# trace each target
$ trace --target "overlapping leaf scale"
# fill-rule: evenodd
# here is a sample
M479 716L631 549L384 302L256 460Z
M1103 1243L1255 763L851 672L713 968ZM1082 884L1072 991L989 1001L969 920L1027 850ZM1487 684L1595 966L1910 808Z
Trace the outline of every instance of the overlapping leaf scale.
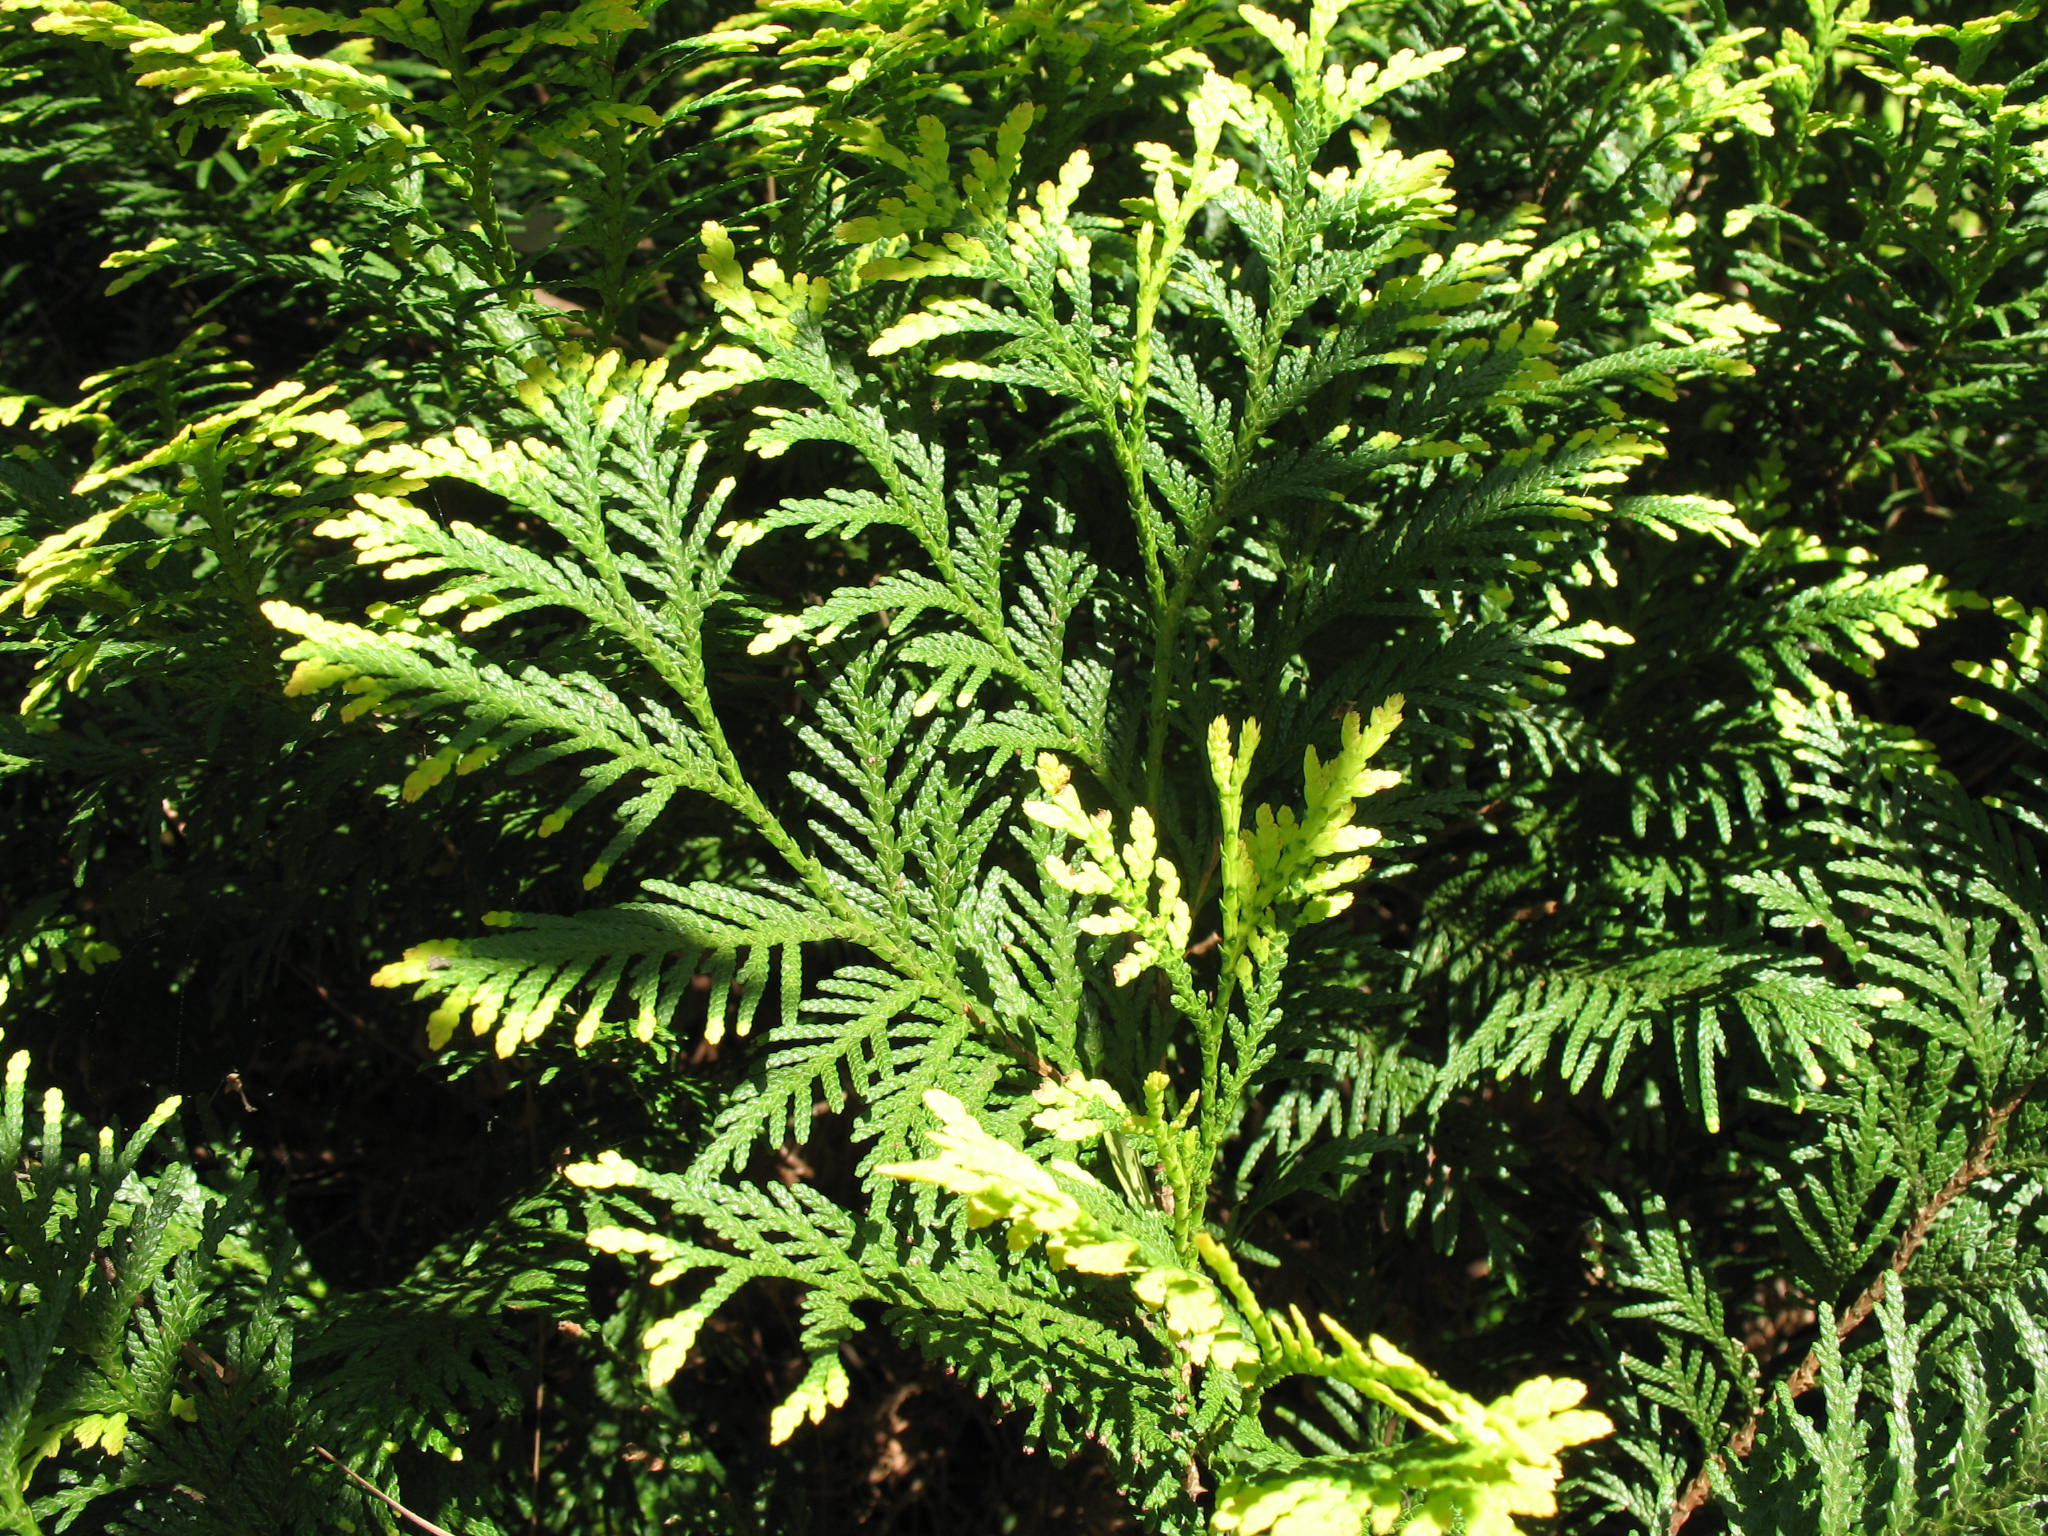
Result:
M790 891L695 884L685 887L657 881L646 886L651 899L569 915L500 913L491 918L504 932L484 937L435 941L414 947L374 978L383 986L413 986L415 998L441 1000L429 1025L434 1044L444 1043L466 1012L479 1035L495 1027L501 1056L540 1037L576 994L584 1000L575 1043L588 1044L617 1002L631 1006L633 1027L644 1039L669 1028L701 977L708 1000L703 1032L716 1041L729 1023L744 1034L770 986L770 957L780 953L786 1011L799 978L798 949L835 933L836 921Z
M1368 1038L1346 1047L1318 1046L1287 1062L1274 1076L1282 1085L1245 1136L1234 1176L1240 1195L1232 1224L1246 1224L1256 1212L1296 1192L1307 1191L1338 1197L1382 1155L1413 1146L1399 1131L1427 1101L1438 1077L1435 1065Z
M1862 800L1864 815L1831 817L1820 826L1845 851L1801 877L1764 872L1734 882L1759 899L1777 926L1816 923L1838 939L1860 973L1895 990L1886 1016L1926 1037L1966 1053L1981 1084L1988 1088L2026 1083L2044 1058L2030 1019L2040 1006L2048 949L2040 918L2048 899L2037 848L2014 820L1929 771L1875 727L1859 734L1835 731L1827 706L1800 714L1800 740L1813 776L1833 783L1838 801Z
M1697 944L1671 946L1654 955L1540 976L1505 987L1445 1063L1447 1085L1489 1068L1502 1078L1553 1065L1574 1091L1598 1078L1602 1094L1613 1095L1630 1060L1642 1047L1660 1040L1667 1046L1686 1108L1712 1130L1719 1126L1718 1064L1728 1053L1727 1025L1745 1023L1768 1059L1778 1063L1790 1086L1820 1084L1834 1068L1855 1068L1886 999L1873 988L1859 994L1826 984L1815 963L1791 960L1768 950Z
M530 664L515 671L483 659L469 646L446 632L389 631L332 623L278 602L266 608L273 624L306 637L285 654L304 668L298 691L361 680L349 689L359 696L349 711L452 710L466 717L485 740L504 732L517 741L537 735L549 738L521 762L524 767L564 754L598 753L603 760L591 773L642 773L706 791L717 785L715 770L694 729L674 717L652 716L642 702L629 703L604 682L585 672L554 674Z
M863 1167L914 1155L914 1133L921 1123L920 1095L925 1088L971 1075L974 1061L986 1061L992 1074L1002 1061L980 1040L983 1022L931 999L928 985L869 965L847 965L809 987L796 1019L778 1027L766 1059L721 1113L696 1166L707 1171L741 1166L761 1144L800 1145L808 1139L819 1106L838 1113L854 1106L860 1135L874 1138L862 1157Z
M1185 1489L1191 1446L1177 1370L1146 1358L1150 1351L1127 1331L1094 1318L1072 1291L1035 1295L1019 1269L1000 1277L983 1269L960 1265L915 1279L916 1305L891 1309L889 1323L932 1357L967 1376L983 1394L1028 1416L1024 1431L1054 1455L1070 1456L1094 1446L1107 1454L1127 1497L1165 1532L1192 1536L1202 1522Z
M1824 582L1792 591L1767 614L1745 614L1755 629L1729 635L1729 649L1743 655L1753 668L1816 697L1832 691L1813 663L1823 657L1866 677L1893 647L1916 647L1922 633L1954 612L1944 581L1920 566L1906 566L1872 574L1852 568Z
M990 1029L1028 1059L1071 1069L1082 1061L1077 1036L1086 984L1074 943L1076 903L1072 892L1041 878L1028 887L1000 863L987 871L979 889L962 909L958 930L962 944L979 969L977 991L990 1010ZM1056 848L1056 835L1035 825L1018 836L1035 871Z
M741 1184L704 1178L693 1172L690 1176L644 1177L641 1184L653 1195L672 1204L675 1214L691 1217L720 1247L663 1242L663 1258L671 1250L684 1265L713 1271L712 1287L696 1303L705 1315L750 1279L770 1277L797 1282L846 1302L871 1297L875 1289L859 1258L860 1247L854 1218L805 1184Z
M1704 1447L1714 1446L1729 1399L1747 1404L1756 1378L1756 1366L1728 1329L1722 1298L1713 1276L1703 1264L1688 1225L1668 1211L1660 1197L1648 1196L1633 1210L1612 1194L1606 1196L1609 1212L1600 1229L1599 1248L1612 1285L1623 1294L1645 1294L1651 1299L1626 1303L1615 1310L1617 1320L1650 1322L1665 1343L1660 1362L1624 1355L1623 1369L1651 1384L1651 1396L1684 1414Z
M1531 529L1584 523L1591 514L1581 503L1648 454L1649 446L1618 432L1585 433L1541 456L1520 454L1491 463L1475 475L1440 471L1417 498L1405 497L1381 513L1364 535L1341 545L1333 559L1329 581L1303 607L1303 633L1348 614L1359 601L1379 601L1414 584L1396 580L1397 573L1490 574L1506 569L1508 560L1546 554L1531 536Z
M1844 1343L1825 1327L1815 1342L1821 1412L1807 1413L1782 1391L1768 1403L1751 1456L1727 1463L1727 1495L1745 1529L1802 1529L1833 1536L1981 1531L2032 1532L2048 1497L2048 1333L2039 1322L2048 1287L2038 1275L1967 1311L1936 1303L1908 1314L1907 1286L1894 1284L1877 1304L1878 1338Z
M1781 1182L1773 1197L1793 1240L1789 1245L1792 1268L1806 1294L1834 1301L1895 1237L1912 1195L1910 1179L1903 1178L1897 1154L1897 1127L1880 1082L1868 1077L1831 1098L1817 1139L1794 1149L1789 1166L1800 1173Z

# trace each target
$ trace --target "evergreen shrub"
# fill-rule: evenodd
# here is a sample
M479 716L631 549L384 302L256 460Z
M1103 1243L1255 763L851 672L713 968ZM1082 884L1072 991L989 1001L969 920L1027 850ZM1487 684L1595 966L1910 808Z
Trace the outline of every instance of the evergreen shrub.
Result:
M0 1012L16 1040L133 1119L169 1085L250 1102L226 1042L446 1086L519 1151L359 1274L279 1189L209 1150L232 1099L73 1146L60 1094L30 1135L22 1055L7 1077L1 1510L17 1530L837 1530L860 1478L810 1450L908 1350L988 1401L1010 1440L1121 1491L1088 1527L1284 1536L2037 1531L2048 1508L2048 1031L2047 562L2048 41L2036 16L1923 1L1887 20L1861 0L1313 0L1303 15L1197 0L776 0L743 15L689 0L421 0L335 9L226 0L0 0L4 328ZM461 1168L462 1142L365 1095L297 1134L322 1150L412 1135L408 1164ZM737 1354L771 1388L739 1436L702 1381ZM784 1358L744 1358L768 1313L791 1332Z

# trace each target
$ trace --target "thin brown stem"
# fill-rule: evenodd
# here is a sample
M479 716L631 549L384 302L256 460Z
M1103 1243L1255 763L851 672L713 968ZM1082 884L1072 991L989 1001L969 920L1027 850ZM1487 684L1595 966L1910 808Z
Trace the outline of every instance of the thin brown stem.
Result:
M542 1465L543 1461L543 1421L546 1405L546 1352L548 1328L545 1318L536 1318L534 1413L530 1466L530 1494L532 1510L529 1523L530 1531L537 1533L540 1527Z
M1892 1277L1903 1273L1924 1244L1934 1224L1946 1207L1991 1170L1991 1158L2004 1126L2025 1098L2025 1090L1993 1107L1963 1163L1933 1196L1916 1210L1887 1268L1879 1273L1839 1316L1834 1328L1838 1340L1845 1340L1870 1317L1884 1296ZM1670 1536L1676 1536L1693 1514L1712 1498L1714 1473L1725 1466L1724 1456L1708 1457L1676 1502L1669 1527ZM1822 1357L1816 1344L1783 1383L1789 1398L1797 1398L1812 1389L1818 1378ZM1748 1421L1729 1438L1725 1453L1740 1458L1749 1454L1770 1399L1768 1395L1755 1406Z
M340 1469L346 1476L367 1492L386 1504L399 1516L430 1536L455 1536L455 1534L412 1511L365 1479L323 1447L316 1444L311 1447L317 1454Z

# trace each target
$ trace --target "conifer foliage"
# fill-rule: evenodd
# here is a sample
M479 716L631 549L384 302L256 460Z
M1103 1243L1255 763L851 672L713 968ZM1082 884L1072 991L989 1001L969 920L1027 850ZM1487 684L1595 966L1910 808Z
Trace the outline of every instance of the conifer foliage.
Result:
M877 0L773 0L758 14L652 0L315 8L176 0L1 0L0 175L14 220L90 248L131 330L82 383L25 269L11 272L0 488L0 770L10 843L0 1016L44 1046L117 993L237 1012L309 989L342 1056L379 1037L430 1072L524 1096L528 1181L377 1290L348 1295L299 1258L258 1181L151 1151L174 1105L71 1164L61 1096L29 1136L20 1056L7 1077L1 1514L24 1532L205 1518L259 1530L365 1529L796 1527L768 1486L856 1403L884 1335L994 1404L1026 1447L1105 1469L1143 1530L1288 1535L2036 1530L2048 1509L2047 934L2048 593L2040 574L2048 341L2048 51L2033 13L1589 2L906 7ZM700 1370L765 1295L793 1315L793 1356L760 1422L658 1483L642 1423L713 1436ZM535 1322L590 1342L564 1407L518 1344ZM548 1411L582 1447L544 1469ZM164 901L210 907L180 942Z

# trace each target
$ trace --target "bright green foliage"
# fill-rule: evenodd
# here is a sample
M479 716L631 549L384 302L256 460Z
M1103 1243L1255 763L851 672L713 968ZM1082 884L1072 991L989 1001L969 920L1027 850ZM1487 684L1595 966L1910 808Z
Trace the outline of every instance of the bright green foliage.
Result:
M1159 857L1156 829L1149 813L1141 805L1131 812L1131 841L1118 850L1108 828L1109 813L1086 816L1069 774L1050 754L1039 754L1038 777L1046 799L1026 803L1026 816L1080 841L1092 858L1077 869L1055 855L1047 860L1045 870L1057 887L1083 896L1109 896L1117 902L1108 911L1079 918L1080 931L1097 935L1133 933L1132 950L1112 968L1112 980L1122 986L1150 967L1163 963L1178 982L1188 975L1182 959L1190 938L1191 914L1181 894L1182 880L1170 861Z
M1319 1458L1283 1474L1230 1482L1221 1492L1213 1524L1218 1531L1273 1532L1278 1536L1347 1536L1366 1529L1440 1534L1461 1531L1507 1536L1520 1529L1514 1517L1554 1515L1560 1450L1612 1432L1605 1416L1575 1408L1584 1391L1579 1384L1536 1377L1496 1404L1485 1405L1450 1389L1377 1336L1367 1349L1326 1321L1343 1349L1338 1359L1316 1361L1329 1376L1355 1386L1422 1425L1426 1434L1390 1457Z
M1274 942L1301 926L1334 917L1352 905L1350 887L1372 866L1370 858L1356 852L1380 841L1378 829L1351 825L1358 799L1400 783L1399 772L1365 767L1399 726L1401 699L1397 696L1376 710L1368 730L1353 713L1344 717L1340 755L1325 767L1312 745L1305 749L1304 808L1298 825L1292 809L1260 806L1253 831L1238 831L1221 858L1221 919L1226 973L1250 982L1253 962L1269 963ZM1232 750L1228 722L1220 716L1211 726L1208 739L1211 773L1217 785L1227 842L1242 822L1242 796L1259 736L1256 722L1245 723ZM1317 861L1340 856L1335 863L1317 869Z
M83 382L0 396L0 644L13 711L0 758L36 853L0 938L0 1008L53 1009L95 975L175 951L118 900L125 849L155 837L252 916L237 977L312 964L297 936L330 908L339 952L452 1063L578 1106L607 1072L633 1085L535 1153L564 1175L588 1244L636 1275L607 1328L670 1413L692 1414L694 1370L762 1294L793 1297L795 1352L746 1441L771 1484L858 1402L881 1329L1010 1409L1033 1447L1101 1457L1146 1530L1310 1536L1587 1532L2037 1529L2048 1484L2043 1215L2048 595L2040 556L2048 346L2048 67L2032 13L1579 3L955 6L780 0L746 15L668 4L310 8L8 0L0 172L42 175L111 132L163 185L109 197L98 239L112 297L245 296L337 317L282 364L205 322ZM443 1456L464 1443L457 1402L507 1402L498 1308L577 1316L547 1199L419 1263L387 1328L239 1244L244 1205L108 1143L60 1190L50 1128L14 1192L58 1214L10 1225L20 1313L13 1464L68 1483L11 1499L18 1522L129 1486L80 1468L176 1434L214 1271L247 1268L233 1346L377 1478L396 1424ZM538 1463L517 1509L438 1473L408 1477L479 1531L543 1508ZM465 1318L412 1407L367 1413L391 1359ZM653 1525L674 1511L618 1467L574 1516ZM277 1441L279 1488L306 1487L305 1430ZM148 1307L114 1307L92 1274L112 1259ZM456 1251L504 1283L465 1292Z
M1136 1212L1121 1226L1088 1209L1066 1185L1080 1184L1092 1193L1103 1188L1086 1170L1063 1158L1042 1167L1018 1149L989 1135L950 1094L930 1089L925 1100L942 1125L928 1137L943 1155L936 1159L883 1166L877 1172L893 1178L933 1184L968 1198L967 1225L980 1228L1000 1219L1009 1223L1008 1246L1015 1253L1043 1239L1050 1267L1106 1276L1128 1276L1134 1297L1161 1312L1168 1336L1195 1364L1230 1371L1249 1381L1259 1374L1260 1354L1230 1318L1221 1295L1209 1280L1168 1263L1141 1263L1140 1248L1151 1248L1150 1258L1173 1253L1156 1226L1149 1235Z
M494 939L422 947L381 978L438 997L437 1040L465 1015L506 1053L543 1031L574 986L594 988L578 1039L589 1041L622 991L649 1039L672 1013L679 981L706 965L748 1018L772 977L784 1019L763 1086L727 1109L699 1171L676 1178L589 1164L580 1181L645 1191L695 1215L731 1247L698 1247L636 1225L607 1230L604 1245L657 1260L663 1283L708 1270L706 1297L648 1341L665 1380L715 1305L746 1279L777 1274L812 1288L804 1339L814 1367L772 1426L778 1438L844 1393L828 1362L867 1297L967 1334L990 1387L1085 1352L1127 1362L1046 1401L1041 1432L1109 1440L1145 1477L1140 1500L1178 1522L1186 1457L1219 1455L1247 1400L1230 1383L1270 1385L1250 1333L1269 1326L1256 1307L1239 1318L1203 1274L1204 1216L1218 1161L1278 1052L1287 947L1296 930L1341 913L1374 833L1352 824L1355 803L1401 778L1366 765L1394 733L1398 705L1347 725L1330 765L1306 748L1306 805L1255 816L1226 866L1221 986L1196 974L1184 880L1141 799L1118 846L1108 812L1086 813L1062 753L1117 794L1162 786L1189 619L1249 535L1341 548L1326 516L1297 531L1292 507L1375 483L1420 497L1441 560L1464 560L1476 521L1504 532L1608 514L1728 531L1726 510L1681 498L1619 504L1599 495L1651 451L1617 419L1496 452L1476 428L1569 407L1576 387L1547 360L1555 329L1498 311L1450 330L1449 312L1520 292L1509 274L1534 243L1521 213L1500 237L1428 242L1452 213L1441 155L1408 159L1363 135L1355 174L1311 171L1322 145L1369 101L1455 56L1325 73L1329 10L1306 31L1264 22L1294 91L1261 95L1205 70L1190 95L1191 158L1145 149L1154 195L1123 220L1080 211L1095 168L1079 151L1037 189L1010 190L1028 112L1019 108L953 200L930 191L948 151L929 131L898 211L836 231L850 246L824 274L741 262L726 231L708 228L702 267L728 337L684 375L568 352L518 393L529 436L463 435L360 457L358 472L394 476L324 528L394 579L430 578L430 592L371 629L272 604L271 619L296 634L294 691L346 685L352 713L453 706L467 723L406 785L410 797L448 770L583 756L585 787L540 829L611 791L622 828L591 877L625 855L678 790L716 798L759 836L774 863L745 884L648 884L645 899L569 931L542 919ZM938 363L939 376L1047 394L1120 466L1140 548L1139 613L1157 669L1146 714L1112 711L1105 664L1069 638L1129 623L1073 555L1009 553L1029 505L986 454L964 480L834 353L827 322L866 293L916 283L922 305L873 334L869 357L914 360L943 340L993 336L995 346ZM852 539L894 528L914 559L795 614L772 614L745 649L821 648L878 619L901 646L838 662L799 736L815 765L790 779L811 809L794 821L743 771L708 683L714 618L744 554L792 527ZM1066 1072L1133 1058L1101 1041L1075 939L1131 934L1133 946L1109 971L1119 989L1160 966L1184 1032L1189 1084L1174 1111L1171 1072L1145 1078L1146 1116L1116 1128L1121 1196L1072 1163L1039 1166L977 1120L1010 1052ZM905 1254L846 1250L846 1221L810 1198L760 1203L715 1183L718 1166L822 1097L840 1103L842 1070L860 1095L872 1173L967 1194L969 1227L1007 1219L1014 1251L1046 1238L1044 1278L1004 1282L937 1228ZM699 500L692 418L713 391L773 381L797 387L810 406L760 405L748 447L771 460L804 443L838 444L872 477L732 522L724 487ZM463 638L511 616L563 605L623 647L658 690L633 706L597 674L494 664ZM1083 1314L1061 1270L1125 1278L1180 1355L1209 1375L1185 1432L1129 1395L1147 1327ZM995 857L1007 803L946 763L1036 747L1042 795L1022 812L1086 850L1077 866L1039 839L1037 891ZM454 476L561 532L565 551L545 561L471 524L436 521L407 496ZM1524 621L1492 595L1500 679L1528 675L1520 655L1626 640L1609 626L1570 624L1561 591ZM1328 391L1427 367L1430 390L1373 432L1315 423ZM1186 245L1195 214L1212 202L1240 229L1268 276L1262 304ZM1725 367L1740 325L1603 368L1600 381ZM1522 1494L1469 1506L1476 1519L1542 1512L1559 1467L1553 1445L1502 1478ZM1258 732L1211 745L1226 826L1240 820ZM829 937L870 954L803 990L804 944ZM1128 241L1133 304L1094 293L1096 252ZM1253 460L1259 440L1304 416L1309 430L1279 480ZM1199 382L1191 346L1219 347L1243 378L1230 404ZM1375 277L1330 336L1302 327L1308 309ZM921 1099L941 1113L940 1160L914 1162ZM1294 617L1293 647L1346 612L1327 597ZM1404 1483L1455 1502L1458 1456ZM1023 1301L1037 1319L1023 1340L996 1321ZM1159 325L1169 295L1191 329L1178 344ZM1237 685L1255 697L1286 698L1255 667ZM1141 772L1118 774L1123 740L1139 747ZM1390 578L1365 565L1353 601Z

